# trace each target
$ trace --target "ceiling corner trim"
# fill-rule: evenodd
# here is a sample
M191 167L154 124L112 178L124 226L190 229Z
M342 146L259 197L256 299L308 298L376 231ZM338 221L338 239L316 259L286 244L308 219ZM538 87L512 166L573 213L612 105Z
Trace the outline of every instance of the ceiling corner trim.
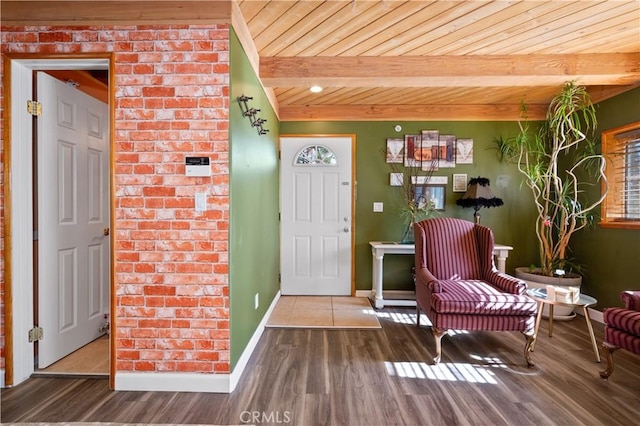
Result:
M176 1L171 0L154 2L133 0L129 1L111 0L92 1L88 0L76 1L27 1L3 0L0 21L3 26L41 25L45 26L88 25L114 25L193 24L231 24L231 0L212 1L206 0Z

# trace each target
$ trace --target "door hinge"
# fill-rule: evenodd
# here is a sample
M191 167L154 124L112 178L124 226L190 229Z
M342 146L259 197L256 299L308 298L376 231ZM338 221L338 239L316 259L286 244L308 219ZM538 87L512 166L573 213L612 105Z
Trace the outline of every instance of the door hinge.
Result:
M33 232L33 241L38 241L38 232L39 231L35 230Z
M33 116L40 116L42 112L42 105L40 102L32 100L28 100L27 103L27 112Z
M33 328L29 330L28 334L29 340L30 343L35 341L42 340L44 332L42 327L36 326L33 327Z

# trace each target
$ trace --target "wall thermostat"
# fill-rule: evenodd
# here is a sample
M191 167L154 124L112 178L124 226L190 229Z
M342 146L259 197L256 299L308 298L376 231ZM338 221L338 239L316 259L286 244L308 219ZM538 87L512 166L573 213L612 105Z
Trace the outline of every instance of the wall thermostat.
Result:
M199 177L206 177L211 176L210 161L208 157L186 157L185 161L186 165L185 172L186 176Z

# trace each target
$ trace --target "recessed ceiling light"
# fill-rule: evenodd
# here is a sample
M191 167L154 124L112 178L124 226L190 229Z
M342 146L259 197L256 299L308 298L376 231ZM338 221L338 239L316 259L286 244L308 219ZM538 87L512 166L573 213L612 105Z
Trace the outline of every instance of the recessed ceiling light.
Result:
M315 85L310 87L310 91L314 93L318 93L323 91L323 88L319 86Z

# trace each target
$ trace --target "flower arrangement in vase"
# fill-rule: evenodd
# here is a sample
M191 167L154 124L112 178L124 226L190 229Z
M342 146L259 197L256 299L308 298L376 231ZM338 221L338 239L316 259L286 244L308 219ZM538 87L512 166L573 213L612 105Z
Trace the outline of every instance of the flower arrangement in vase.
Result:
M436 169L437 169L438 159L428 160L428 164L423 164L424 162L417 162L402 167L395 163L389 163L393 173L398 174L407 174L408 176L402 178L400 187L401 202L399 210L399 216L402 220L405 226L403 234L400 242L403 244L410 244L414 242L414 224L420 221L434 216L436 209L435 201L421 197L416 198L416 194L415 187L416 181L421 181L428 182Z

